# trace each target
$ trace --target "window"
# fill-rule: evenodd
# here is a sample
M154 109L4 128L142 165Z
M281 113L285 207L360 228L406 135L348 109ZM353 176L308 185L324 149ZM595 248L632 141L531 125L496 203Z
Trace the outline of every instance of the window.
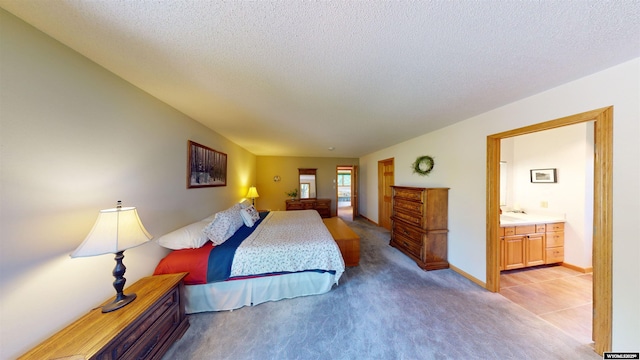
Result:
M351 186L351 174L338 174L338 186Z

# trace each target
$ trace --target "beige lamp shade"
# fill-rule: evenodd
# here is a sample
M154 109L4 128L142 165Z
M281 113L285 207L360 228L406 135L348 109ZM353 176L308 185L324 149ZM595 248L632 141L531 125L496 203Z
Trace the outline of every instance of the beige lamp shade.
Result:
M249 189L249 190L246 197L251 199L259 197L259 195L255 186L251 186Z
M81 245L71 254L71 258L93 256L118 252L141 245L153 238L144 227L138 215L135 207L118 207L116 208L101 210L97 220L92 229Z

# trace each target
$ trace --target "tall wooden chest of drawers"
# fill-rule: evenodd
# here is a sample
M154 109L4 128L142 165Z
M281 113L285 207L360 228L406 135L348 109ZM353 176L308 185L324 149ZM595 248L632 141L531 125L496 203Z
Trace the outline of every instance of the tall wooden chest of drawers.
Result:
M393 192L393 209L391 218L392 224L390 245L397 248L414 260L423 270L432 270L449 268L447 257L448 223L448 188L427 188L392 186Z

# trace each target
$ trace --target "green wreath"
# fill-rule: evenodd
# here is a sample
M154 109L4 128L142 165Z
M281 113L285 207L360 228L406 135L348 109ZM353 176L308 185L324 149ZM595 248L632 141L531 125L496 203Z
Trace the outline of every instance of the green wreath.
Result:
M424 176L428 175L432 170L434 166L434 160L431 156L425 155L426 156L421 156L417 158L413 164L412 163L413 172L418 174Z

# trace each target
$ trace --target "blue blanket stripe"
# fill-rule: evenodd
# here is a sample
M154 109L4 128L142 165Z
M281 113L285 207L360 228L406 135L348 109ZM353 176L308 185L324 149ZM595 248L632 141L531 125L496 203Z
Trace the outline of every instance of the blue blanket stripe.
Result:
M236 250L243 240L250 236L253 232L268 214L268 212L260 212L260 219L250 228L244 225L236 231L236 233L222 244L214 247L210 253L208 258L207 281L209 283L227 280L230 276L232 263Z

